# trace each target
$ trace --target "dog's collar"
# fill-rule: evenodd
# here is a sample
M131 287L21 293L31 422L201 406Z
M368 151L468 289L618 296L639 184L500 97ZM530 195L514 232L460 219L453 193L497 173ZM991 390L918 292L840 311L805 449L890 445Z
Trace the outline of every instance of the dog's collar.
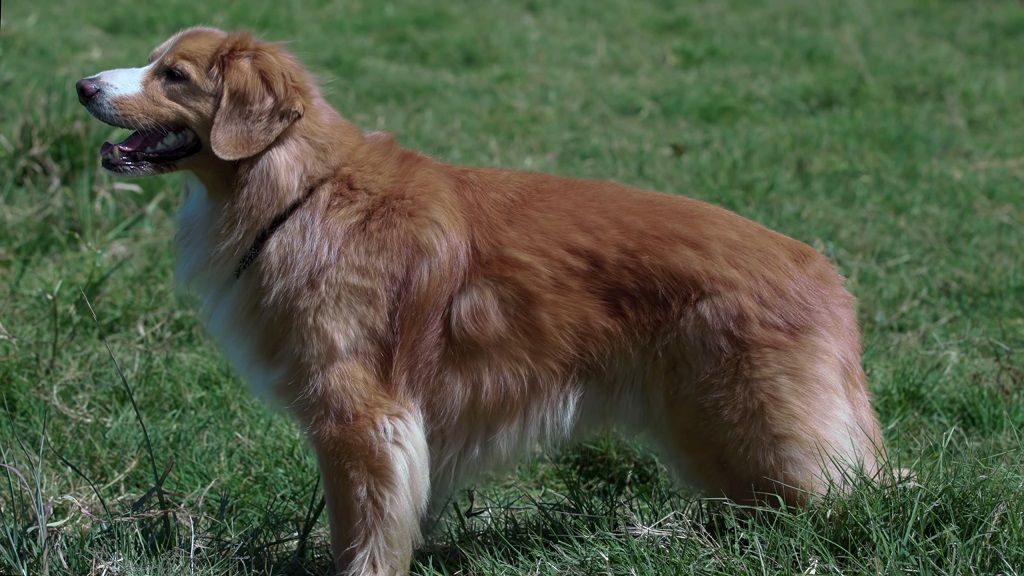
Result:
M277 215L257 236L246 253L240 261L234 272L234 279L239 279L242 272L250 266L258 257L263 247L273 234L282 226L283 226L296 210L306 203L312 195L316 188L315 186L308 188L304 195L294 201L284 210Z

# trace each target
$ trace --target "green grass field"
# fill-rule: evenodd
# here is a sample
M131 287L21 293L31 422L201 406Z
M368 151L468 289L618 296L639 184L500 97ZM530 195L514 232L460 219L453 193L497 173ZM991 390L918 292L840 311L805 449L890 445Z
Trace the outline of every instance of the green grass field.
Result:
M1024 567L1024 7L1017 1L855 0L847 2L706 0L691 2L603 0L261 2L228 8L197 0L154 2L8 2L0 22L0 415L0 574L311 574L327 572L326 519L319 516L315 464L292 422L250 397L204 331L192 302L172 289L174 214L182 197L179 177L118 181L99 170L98 147L117 132L89 118L74 96L73 81L101 70L143 64L150 49L179 28L198 23L252 30L285 41L322 80L331 103L362 128L395 131L405 145L451 161L605 178L715 202L817 247L836 261L859 300L868 375L895 465L914 469L916 479L881 488L864 482L853 494L796 510L767 510L754 519L674 485L642 444L603 437L564 452L539 455L512 473L461 493L416 559L412 572L423 575L878 574L1020 574Z

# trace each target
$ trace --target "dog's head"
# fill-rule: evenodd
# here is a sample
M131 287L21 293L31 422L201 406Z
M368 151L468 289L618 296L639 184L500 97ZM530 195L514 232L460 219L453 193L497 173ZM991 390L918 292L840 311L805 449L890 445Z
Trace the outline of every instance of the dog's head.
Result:
M211 155L223 161L239 160L257 155L268 147L293 123L302 116L309 101L308 87L296 62L278 45L262 42L247 34L228 34L219 30L199 27L185 30L168 39L151 53L148 66L137 68L111 70L80 80L76 85L79 100L93 116L111 125L136 131L117 144L104 143L101 150L103 168L124 175L150 175L178 170Z

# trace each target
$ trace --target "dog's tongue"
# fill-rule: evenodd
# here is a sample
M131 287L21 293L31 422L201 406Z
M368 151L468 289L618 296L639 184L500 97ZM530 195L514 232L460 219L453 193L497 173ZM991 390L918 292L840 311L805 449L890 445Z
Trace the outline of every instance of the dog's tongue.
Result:
M139 131L133 133L117 145L122 151L127 152L135 151L147 143L151 144L159 141L164 137L165 131L149 131L143 132Z
M145 148L147 144L151 146L160 142L167 133L167 130L158 129L154 130L138 131L132 133L124 140L115 145L105 141L101 148L101 154L106 155L116 146L123 152L133 152L141 148Z
M117 159L123 155L146 154L163 154L192 142L195 134L186 130L177 130L167 127L156 127L149 129L134 132L116 145L106 141L101 147L100 154L105 158Z

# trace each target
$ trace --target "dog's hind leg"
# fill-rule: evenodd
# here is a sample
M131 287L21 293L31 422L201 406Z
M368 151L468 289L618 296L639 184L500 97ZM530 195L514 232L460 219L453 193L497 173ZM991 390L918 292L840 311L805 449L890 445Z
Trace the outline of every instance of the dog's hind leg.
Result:
M665 415L655 435L664 449L713 496L724 495L740 503L784 501L788 505L801 504L833 488L845 490L850 475L859 471L871 476L876 473L881 452L881 434L869 402L864 375L853 354L837 355L829 346L811 339L799 343L752 349L728 362L689 389L670 391L664 398Z

